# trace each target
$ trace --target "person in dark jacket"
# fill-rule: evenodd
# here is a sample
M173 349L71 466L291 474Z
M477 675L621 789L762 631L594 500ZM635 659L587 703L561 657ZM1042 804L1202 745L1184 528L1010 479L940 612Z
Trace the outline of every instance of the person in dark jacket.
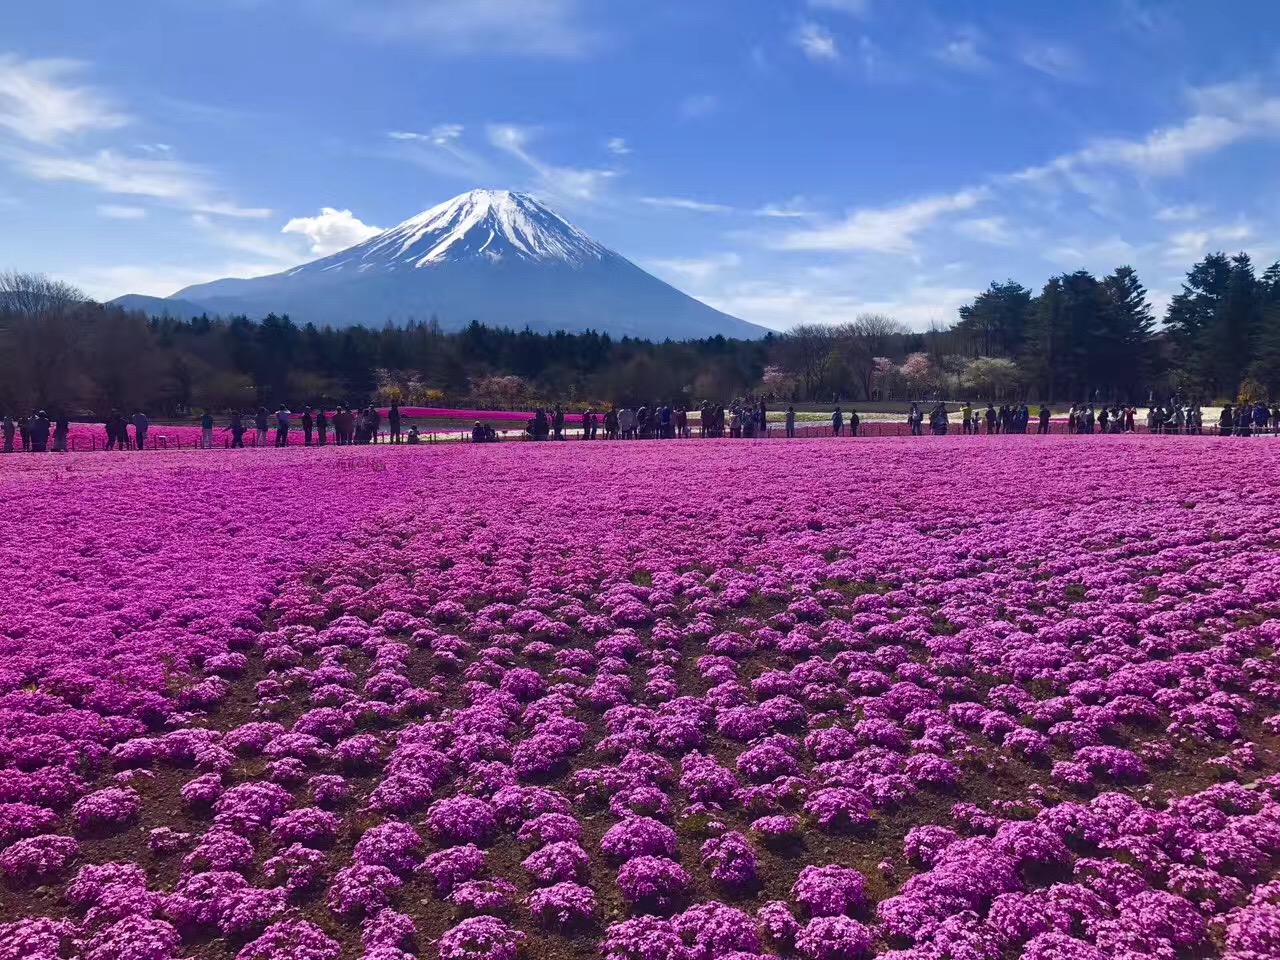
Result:
M31 448L33 452L47 452L48 443L50 432L50 423L47 413L41 409L30 424L31 438Z
M269 418L268 413L265 407L259 407L255 419L256 441L257 446L262 447L268 446L269 438Z
M399 444L402 442L401 427L401 413L398 402L393 402L390 407L388 413L388 421L390 432L390 442L394 444Z
M1231 404L1226 404L1222 409L1219 420L1219 434L1222 436L1231 436L1233 432L1234 418L1233 409Z
M246 429L240 412L236 411L231 415L229 427L227 428L232 435L232 448L244 448L244 443L243 439Z
M20 445L23 452L29 452L31 449L31 418L23 415L18 422Z
M10 415L5 415L2 421L0 421L0 429L3 435L3 453L14 453L14 439L16 428L16 424Z
M304 437L304 446L310 447L312 444L312 440L314 425L314 419L311 407L309 405L304 407L301 419L301 423Z
M69 419L65 414L59 413L56 418L54 426L54 452L67 452L67 448L69 432Z
M328 419L327 414L322 406L316 417L315 424L317 432L317 445L322 446L327 445Z

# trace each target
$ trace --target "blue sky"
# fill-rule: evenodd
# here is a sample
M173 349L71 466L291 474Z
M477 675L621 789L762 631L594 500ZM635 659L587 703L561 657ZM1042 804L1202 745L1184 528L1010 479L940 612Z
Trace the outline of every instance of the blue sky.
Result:
M742 318L780 329L800 321L839 322L866 310L889 312L918 329L954 320L956 307L992 281L1011 277L1036 288L1055 271L1134 264L1162 309L1190 263L1208 251L1248 249L1260 263L1279 257L1280 184L1274 176L1280 128L1280 4L1181 0L1080 0L1069 5L1008 0L225 0L11 0L0 6L0 268L47 272L104 299L131 291L165 296L192 282L273 272L349 245L474 186L528 190L605 243L688 292Z

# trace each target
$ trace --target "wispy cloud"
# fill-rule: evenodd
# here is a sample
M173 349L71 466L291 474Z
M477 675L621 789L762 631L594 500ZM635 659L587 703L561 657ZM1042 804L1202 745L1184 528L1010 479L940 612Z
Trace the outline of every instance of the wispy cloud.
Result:
M1071 238L1055 245L1044 252L1044 257L1061 269L1070 271L1085 269L1101 273L1109 271L1119 265L1133 263L1139 251L1136 246L1118 235L1100 237L1081 237Z
M639 198L639 202L649 206L690 211L703 213L720 214L733 212L733 207L726 205L692 199L675 197L654 197L647 196Z
M808 59L818 62L833 62L839 59L840 55L835 38L830 31L820 24L811 21L807 21L800 24L793 37L794 42Z
M144 219L147 215L146 209L142 207L125 205L101 204L96 207L98 214L104 218L122 220L133 220Z
M742 257L733 251L700 258L678 259L664 259L647 261L646 265L650 267L660 275L668 275L681 282L704 283L723 271L735 269L741 265Z
M984 188L964 190L954 194L929 197L890 207L860 209L853 211L841 222L809 230L794 231L783 236L776 244L779 249L801 251L870 251L891 254L910 253L914 248L915 236L949 214L969 210L981 202L988 194Z
M1037 71L1059 80L1070 81L1081 81L1084 76L1084 67L1075 51L1066 44L1055 42L1034 42L1023 45L1019 55L1023 64Z
M152 198L193 212L243 218L266 218L272 211L264 208L247 208L219 197L206 170L172 159L131 156L105 148L91 155L79 156L17 152L10 153L7 158L23 174L39 181L80 183L109 194Z
M568 203L594 201L601 199L609 182L617 176L616 170L564 166L548 163L532 153L529 148L538 131L534 128L511 124L494 124L487 128L489 141L492 146L517 158L529 167L537 176L536 191Z
M433 173L465 181L471 184L499 180L499 173L491 162L463 144L465 129L461 124L446 123L434 126L428 132L392 131L387 137L397 144L395 155Z
M995 246L1012 246L1019 239L1019 232L1012 226L1007 218L1000 216L973 218L960 221L955 225L956 232L969 239Z
M1164 260L1172 264L1185 265L1199 260L1208 253L1225 247L1230 248L1252 241L1257 237L1257 231L1253 225L1245 221L1239 221L1233 224L1221 224L1182 230L1167 238L1163 253Z
M318 256L324 256L341 251L371 238L383 232L383 228L364 223L349 210L324 207L319 215L310 217L300 217L289 220L282 229L282 233L305 236L310 244L310 252Z
M461 138L465 130L464 125L449 123L435 126L427 133L420 133L408 131L394 131L387 134L391 139L404 142L419 142L428 143L438 146L447 146L457 143Z
M1191 221L1201 219L1207 212L1206 208L1192 204L1184 205L1171 205L1158 210L1155 215L1155 219L1165 222Z
M982 36L975 29L965 29L936 49L933 55L935 59L942 63L959 70L976 73L990 70L994 64L982 51Z
M769 203L753 211L756 216L773 219L800 219L811 218L817 215L802 198L797 197L785 203Z
M74 85L73 78L84 69L84 64L67 60L24 60L12 55L0 55L0 127L29 142L47 146L84 132L116 129L130 123L130 118L113 105L107 97L89 87Z
M1043 165L1027 168L1012 176L1022 180L1040 180L1090 167L1110 166L1127 169L1144 176L1180 174L1190 161L1246 139L1280 135L1280 97L1264 94L1255 83L1233 83L1192 90L1189 97L1195 112L1181 123L1157 129L1140 139L1108 138L1095 139L1079 151L1060 156Z
M212 241L229 249L253 255L263 261L264 266L274 265L279 271L297 265L301 257L298 247L289 241L281 240L279 236L232 228L204 214L193 214L190 221Z
M620 137L614 137L607 141L606 148L610 153L616 156L626 156L632 153L632 149L624 138Z

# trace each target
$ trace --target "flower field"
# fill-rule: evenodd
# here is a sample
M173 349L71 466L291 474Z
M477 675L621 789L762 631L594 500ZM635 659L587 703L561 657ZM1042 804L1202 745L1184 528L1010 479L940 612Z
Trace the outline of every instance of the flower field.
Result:
M774 956L807 960L1141 960L1274 960L1280 953L1280 517L1271 490L1279 449L1202 437L995 437L894 441L456 446L0 458L0 489L10 517L0 561L0 960L406 960L750 960Z

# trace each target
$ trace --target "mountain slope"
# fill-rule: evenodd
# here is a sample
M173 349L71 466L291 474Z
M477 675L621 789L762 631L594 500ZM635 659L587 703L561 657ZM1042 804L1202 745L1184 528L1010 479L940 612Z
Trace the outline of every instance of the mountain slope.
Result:
M152 317L169 317L182 320L213 313L202 305L174 297L170 298L161 298L152 296L129 294L110 301L111 305L118 306L128 311L140 311Z
M594 329L608 333L658 339L689 339L720 335L742 338L760 337L765 330L711 308L654 277L597 242L531 197L502 191L473 191L440 205L354 247L276 275L247 280L227 279L185 288L172 297L199 304L212 313L287 314L297 322L339 326L437 319L446 330L460 329L472 322L542 331Z

